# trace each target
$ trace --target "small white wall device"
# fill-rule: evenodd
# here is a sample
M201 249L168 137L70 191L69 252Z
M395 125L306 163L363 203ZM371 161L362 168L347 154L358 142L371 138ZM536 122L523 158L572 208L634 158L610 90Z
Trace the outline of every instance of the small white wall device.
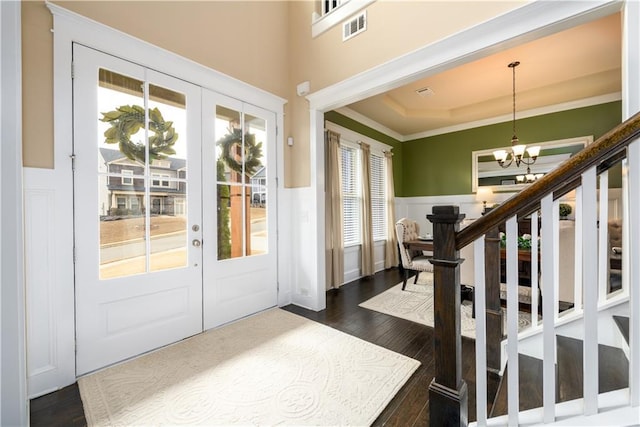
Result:
M310 84L308 80L297 85L297 95L299 96L303 96L307 95L310 91Z

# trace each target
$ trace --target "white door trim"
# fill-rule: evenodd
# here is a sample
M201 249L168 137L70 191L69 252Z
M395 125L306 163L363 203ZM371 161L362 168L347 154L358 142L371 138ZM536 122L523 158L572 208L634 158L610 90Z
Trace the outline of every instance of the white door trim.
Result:
M1 377L0 394L2 398L0 410L0 425L25 425L28 421L25 333L25 301L23 268L22 171L22 100L21 96L22 80L21 53L21 2L4 2L0 3L0 27L1 31L0 64L0 110L2 114L0 160L1 164L0 191L0 201L2 216L0 223L1 246L0 253L1 290L0 305L2 329L0 344Z
M55 268L50 279L56 292L40 304L53 309L47 323L47 330L35 331L35 335L48 338L47 345L43 345L48 354L29 356L49 358L56 364L45 371L28 372L29 392L31 398L74 383L76 378L74 349L75 341L74 318L73 228L71 159L72 147L72 43L77 42L191 82L200 86L224 93L275 112L279 129L283 129L284 99L148 43L53 4L46 3L54 17L54 62L53 67L54 89L54 170L39 170L37 176L46 178L37 178L33 185L46 186L55 196L54 209L51 213L56 219L56 230L55 253L50 254L51 262L55 259ZM278 178L284 177L282 148L283 135L280 131L277 135ZM290 250L279 242L279 265L284 266ZM27 292L38 292L40 283L26 279ZM40 315L36 306L27 313L29 323ZM290 293L286 291L279 296L279 304L287 304ZM280 285L288 286L291 274L284 272ZM279 216L278 227L290 227L289 223ZM285 200L283 189L279 188L279 200Z
M297 264L302 274L316 280L292 296L292 301L321 311L326 305L325 286L325 251L324 150L323 113L406 84L417 79L426 77L483 57L493 52L532 40L620 11L625 2L600 0L587 2L558 1L554 2L535 1L421 48L313 93L306 97L310 103L310 117L311 187L306 195L310 199L309 224L301 223L296 225L307 230L310 237L305 245L293 252L297 258L293 262Z

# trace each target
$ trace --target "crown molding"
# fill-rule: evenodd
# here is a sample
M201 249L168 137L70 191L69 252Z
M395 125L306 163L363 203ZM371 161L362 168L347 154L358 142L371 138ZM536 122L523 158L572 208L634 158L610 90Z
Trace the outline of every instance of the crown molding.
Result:
M335 110L337 112L364 125L402 142L411 141L438 135L511 121L513 117L511 113L499 116L489 118L431 130L413 134L403 135L389 128L370 118L347 107L342 107ZM613 102L622 100L622 96L621 92L616 92L608 94L576 100L518 112L518 120L548 114Z
M621 100L622 96L621 92L614 93L551 105L518 112L517 120L570 110L602 104ZM500 123L512 121L512 113L476 121L445 127L408 135L403 135L403 142L459 131Z
M335 110L336 112L357 122L375 130L393 138L401 142L406 140L405 136L383 125L378 122L371 119L366 116L359 113L347 107L342 107Z

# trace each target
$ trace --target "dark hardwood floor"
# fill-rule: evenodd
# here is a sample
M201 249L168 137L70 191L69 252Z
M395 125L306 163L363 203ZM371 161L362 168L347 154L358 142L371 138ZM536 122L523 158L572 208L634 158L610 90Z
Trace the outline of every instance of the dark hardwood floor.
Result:
M373 425L408 426L425 426L429 424L429 404L428 387L434 376L433 345L432 328L391 316L359 307L360 303L392 287L401 281L401 275L397 268L377 273L374 277L360 279L345 285L338 290L327 291L327 308L319 313L292 305L284 307L284 309L420 361L421 365L378 417ZM77 384L62 389L31 401L31 425L36 426L81 426L86 424ZM520 409L539 407L542 400L541 391L541 361L521 355L520 360ZM601 392L626 386L627 367L619 349L604 349L600 348ZM468 387L469 396L468 421L475 421L475 341L462 337L462 373ZM495 416L506 413L508 395L505 381L500 388L500 377L488 373L488 413ZM579 397L582 389L568 367L566 371L558 376L558 401ZM581 343L559 338L559 359L568 361L560 364L579 367L575 360L581 360ZM613 374L612 369L620 370Z
M381 272L370 278L364 278L345 285L339 290L327 291L327 309L320 312L316 312L291 305L284 307L284 309L335 328L349 334L418 360L422 364L380 415L374 425L422 426L429 425L428 387L434 375L432 348L432 329L419 324L358 307L358 304L384 291L400 282L402 277L397 268ZM81 426L86 424L77 383L63 389L32 400L31 405L31 426ZM475 419L475 382L474 342L465 338L463 342L464 361L463 372L469 386L469 409L470 419Z

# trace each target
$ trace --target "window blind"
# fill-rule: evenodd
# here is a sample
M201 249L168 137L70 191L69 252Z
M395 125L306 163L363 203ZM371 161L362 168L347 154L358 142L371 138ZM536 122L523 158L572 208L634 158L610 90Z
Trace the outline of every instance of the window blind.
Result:
M382 240L386 240L386 230L385 187L385 162L383 157L372 153L370 156L370 183L371 201L372 219L373 237L374 241Z
M358 151L353 148L345 146L341 146L341 163L343 210L343 240L345 246L360 244L360 205L359 200L360 196L359 191L360 187L359 172L359 160Z

